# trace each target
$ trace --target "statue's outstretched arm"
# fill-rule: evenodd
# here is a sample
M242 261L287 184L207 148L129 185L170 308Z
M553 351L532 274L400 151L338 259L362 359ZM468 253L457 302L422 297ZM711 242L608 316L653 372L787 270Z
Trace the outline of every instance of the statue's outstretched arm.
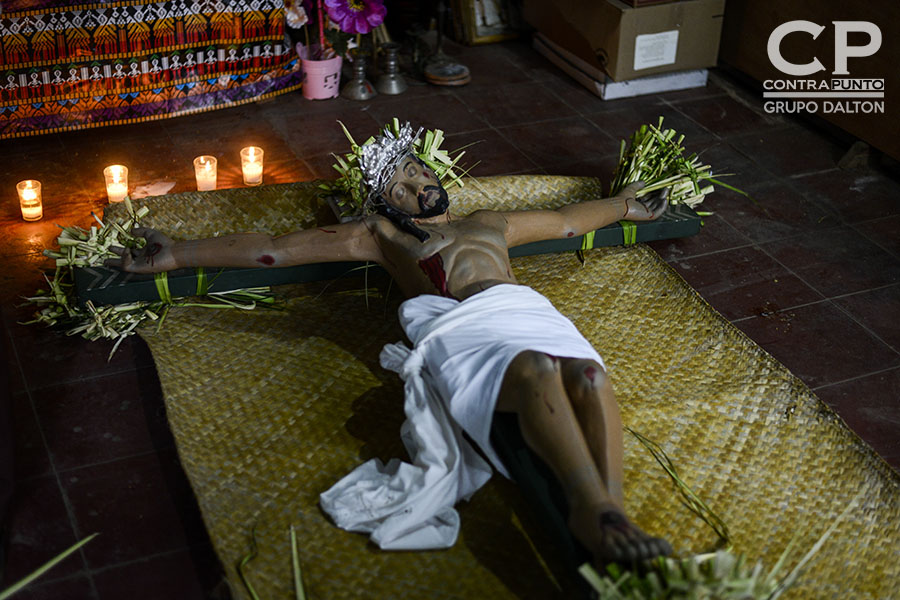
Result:
M105 265L132 272L145 273L163 272L185 267L275 267L324 262L368 260L379 262L381 254L371 233L364 222L356 222L333 225L298 231L275 237L260 233L240 233L211 238L175 242L157 230L146 228L135 228L134 234L145 238L148 243L141 249L115 249L121 257L105 261Z
M639 182L628 186L615 196L608 198L567 205L554 210L513 211L502 213L507 221L506 237L509 247L537 241L578 236L623 219L638 221L656 220L667 208L667 189L635 199L635 193L643 187L643 183Z

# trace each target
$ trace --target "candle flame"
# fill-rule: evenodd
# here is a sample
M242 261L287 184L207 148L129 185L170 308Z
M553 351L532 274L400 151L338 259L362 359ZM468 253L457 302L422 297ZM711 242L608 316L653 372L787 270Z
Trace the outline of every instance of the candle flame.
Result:
M32 180L27 180L25 188L23 189L22 196L23 199L29 201L35 200L37 196L36 191L32 187Z
M121 172L121 168L118 164L111 167L111 173L113 177L113 183L120 183Z
M255 162L255 158L254 153L255 148L251 146L249 150L248 159L249 157L250 162Z

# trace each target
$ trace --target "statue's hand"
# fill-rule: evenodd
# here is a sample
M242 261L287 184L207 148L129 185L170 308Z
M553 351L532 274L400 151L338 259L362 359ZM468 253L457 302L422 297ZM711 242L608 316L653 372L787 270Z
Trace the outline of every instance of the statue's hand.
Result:
M639 198L635 197L636 192L644 187L643 182L637 182L628 186L620 192L620 196L624 198L625 206L625 219L635 221L649 221L657 219L666 209L668 205L668 200L669 188L665 188L650 193Z
M133 248L111 247L114 252L119 255L118 259L111 258L104 261L105 266L136 273L154 273L168 271L178 267L172 254L173 241L165 235L155 229L138 227L131 232L136 236L142 237L147 241L143 248Z

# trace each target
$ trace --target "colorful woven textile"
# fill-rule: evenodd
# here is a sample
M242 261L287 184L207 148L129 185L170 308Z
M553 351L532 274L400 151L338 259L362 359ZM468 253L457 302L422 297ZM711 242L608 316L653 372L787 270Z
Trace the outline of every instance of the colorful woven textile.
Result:
M298 57L284 40L284 10L282 0L241 0L225 3L208 0L131 1L80 3L71 0L3 1L0 29L0 139L67 130L151 120L243 103L299 88L302 78Z

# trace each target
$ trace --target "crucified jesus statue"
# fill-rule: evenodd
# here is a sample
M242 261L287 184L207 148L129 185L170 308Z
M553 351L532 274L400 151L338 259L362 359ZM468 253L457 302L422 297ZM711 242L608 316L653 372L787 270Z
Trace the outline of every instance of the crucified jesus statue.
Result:
M357 220L280 235L238 233L215 238L174 242L158 230L139 228L134 232L147 240L143 249L117 250L121 257L106 264L131 272L150 273L189 267L275 267L333 261L369 261L382 265L409 299L400 306L400 321L414 345L401 369L408 395L421 393L423 398L436 398L449 417L449 430L464 432L496 469L507 473L490 445L489 432L493 412L513 413L528 447L547 464L565 494L570 532L592 555L596 564L648 559L672 552L669 544L640 530L626 515L623 496L623 428L610 380L598 354L566 318L538 293L516 282L507 249L535 241L579 236L620 220L644 221L658 218L668 206L666 192L634 197L643 184L633 184L614 197L568 205L554 210L495 211L481 209L465 217L450 213L448 195L437 173L415 152L419 133L406 125L394 135L387 128L374 141L358 148L363 192L371 213ZM451 503L470 494L487 479L464 469L452 477ZM411 437L419 437L419 455L439 452L443 442L428 438L427 428L412 431ZM378 501L393 502L392 492L381 489ZM462 463L483 461L478 456L461 459ZM347 495L355 497L371 493L356 490ZM398 512L415 513L418 508L409 506ZM340 508L331 513L340 526Z

